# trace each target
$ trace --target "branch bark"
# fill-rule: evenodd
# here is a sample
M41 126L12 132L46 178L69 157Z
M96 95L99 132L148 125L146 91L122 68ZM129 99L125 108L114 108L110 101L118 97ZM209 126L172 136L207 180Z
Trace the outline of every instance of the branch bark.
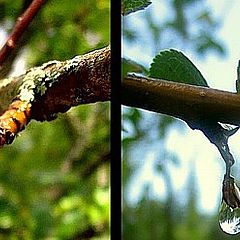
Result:
M56 114L60 112L65 112L73 106L89 103L94 103L100 101L106 101L110 100L111 89L110 86L110 47L106 47L81 56L77 56L72 59L63 62L57 61L51 61L40 66L30 69L22 76L5 79L0 83L0 114L3 114L0 117L0 146L11 143L18 132L24 129L28 122L32 119L43 121L44 120L51 120L56 118Z
M130 75L123 80L122 85L122 104L133 107L141 108L147 110L170 115L188 122L194 122L195 119L212 119L221 122L240 126L240 95L235 93L208 88L162 80L136 76L134 75Z

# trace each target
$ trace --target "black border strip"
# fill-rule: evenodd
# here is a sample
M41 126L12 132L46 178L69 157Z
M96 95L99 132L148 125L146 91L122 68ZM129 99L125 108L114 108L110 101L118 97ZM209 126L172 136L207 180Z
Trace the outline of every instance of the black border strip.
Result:
M111 101L111 218L110 222L111 226L111 239L119 239L122 234L121 227L121 1L113 0L111 2L111 68L111 80L112 84Z

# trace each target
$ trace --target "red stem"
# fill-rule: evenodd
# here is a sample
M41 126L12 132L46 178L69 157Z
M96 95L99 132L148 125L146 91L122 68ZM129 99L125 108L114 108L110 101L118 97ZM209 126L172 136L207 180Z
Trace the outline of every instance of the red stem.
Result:
M10 53L16 46L16 44L19 39L27 28L30 23L38 12L42 6L46 1L47 0L33 0L32 2L25 12L18 18L15 26L12 32L6 42L4 46L1 48L0 53L0 69L4 62L7 57Z

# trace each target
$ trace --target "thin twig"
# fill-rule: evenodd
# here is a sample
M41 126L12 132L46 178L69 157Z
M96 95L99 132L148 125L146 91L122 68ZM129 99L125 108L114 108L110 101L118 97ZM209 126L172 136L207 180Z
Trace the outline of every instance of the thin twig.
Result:
M22 35L23 33L27 28L30 23L36 15L42 6L46 1L47 0L34 0L23 14L18 18L15 26L12 32L6 42L4 46L1 48L0 53L0 71L2 66L5 60L10 53L10 52L14 50L18 41Z
M207 119L212 119L224 123L232 124L240 126L240 94L208 88L162 80L143 77L131 76L125 78L122 83L122 104L133 107L141 108L147 110L161 113L173 116L181 119L185 121L189 121L200 118Z

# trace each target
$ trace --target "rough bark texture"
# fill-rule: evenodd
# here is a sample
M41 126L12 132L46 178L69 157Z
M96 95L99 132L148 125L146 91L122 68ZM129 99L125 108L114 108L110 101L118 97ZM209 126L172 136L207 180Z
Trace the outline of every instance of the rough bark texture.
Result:
M57 61L53 61L43 64L42 66L31 68L22 76L5 79L0 83L0 115L0 146L6 143L11 143L18 132L24 129L25 125L32 119L41 120L39 121L55 119L57 113L66 111L73 106L89 103L94 103L100 101L106 101L110 100L111 89L110 76L111 57L110 50L110 46L105 48L91 52L81 56L77 56L72 59L63 62Z
M32 118L39 120L51 119L56 113L67 111L70 107L75 106L80 104L93 103L100 101L106 101L110 100L110 95L111 91L110 84L110 48L108 47L103 49L95 51L85 55L76 57L71 60L64 62L60 66L54 64L49 66L47 69L52 75L62 73L57 78L53 86L49 87L49 83L45 93L36 100L32 105Z

